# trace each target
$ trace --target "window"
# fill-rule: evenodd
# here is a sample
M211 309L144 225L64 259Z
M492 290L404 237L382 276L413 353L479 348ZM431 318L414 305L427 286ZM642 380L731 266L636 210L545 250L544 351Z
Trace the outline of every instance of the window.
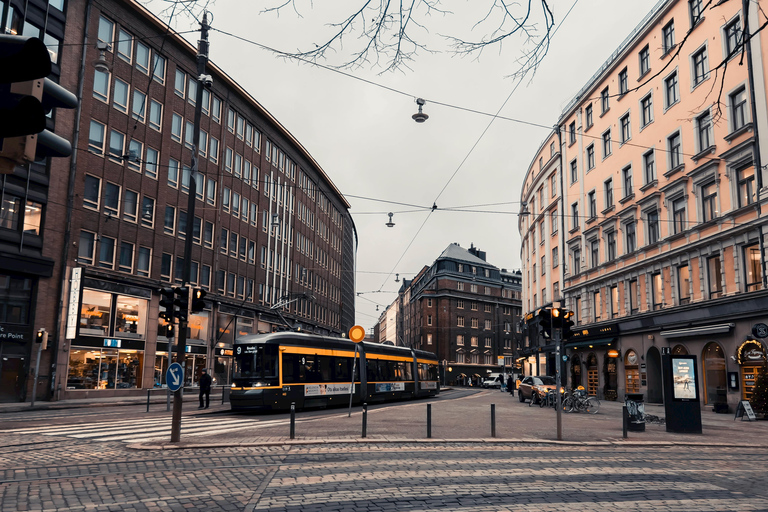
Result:
M575 230L579 228L579 212L578 203L573 203L571 206L571 214L572 230Z
M546 271L547 267L546 262L546 256L542 255L544 256L541 256L541 276L546 275Z
M717 183L714 181L701 185L701 192L700 190L701 198L702 222L708 222L717 217L717 207L716 203L717 199Z
M465 325L465 320L464 316L458 316L457 319L457 326L460 327L464 327Z
M641 100L641 127L645 127L653 121L653 113L652 96L649 94Z
M175 207L171 206L166 206L165 210L164 223L164 233L171 235L174 235L175 231L175 227L176 211Z
M628 77L627 68L625 68L619 72L619 94L622 95L626 94L628 91Z
M141 224L152 229L154 222L155 200L151 198L144 196L142 202Z
M721 256L718 255L707 258L707 265L709 288L709 297L710 299L722 297L722 269L720 257Z
M600 290L593 292L594 316L595 321L600 321L602 314L602 308L601 295Z
M743 207L754 203L756 199L755 189L755 171L753 166L750 163L748 166L736 170L738 185L738 206Z
M196 79L189 75L187 83L187 100L190 104L195 105L196 103L197 97L198 83Z
M427 315L427 325L430 326L432 325L432 315Z
M575 121L571 122L568 129L569 133L569 143L573 145L576 141L576 125Z
M553 209L550 215L551 233L554 234L558 231L557 218L558 220L558 211L557 209Z
M743 40L743 34L741 27L740 18L737 16L734 20L727 24L725 28L725 36L726 56L730 57L740 50Z
M693 54L692 58L693 83L694 87L698 85L708 78L709 68L708 70L707 50L705 46Z
M157 168L159 159L159 155L158 151L152 148L147 147L146 151L145 162L145 175L153 179L157 179Z
M664 26L662 30L663 42L663 46L664 54L668 53L675 47L675 43L674 20L671 20L668 24Z
M654 273L651 277L651 289L652 309L655 310L661 309L663 306L663 286L662 277L661 273Z
M115 217L118 213L120 202L120 186L110 182L106 182L104 189L104 209L107 214L115 215Z
M179 162L174 159L169 159L168 172L168 185L173 188L177 188L178 186Z
M551 197L556 197L557 193L557 174L556 172L551 175L550 179L550 183Z
M101 236L99 240L100 251L99 252L99 262L97 266L110 269L114 268L115 246L115 239L107 236Z
M99 70L95 70L94 77L93 96L103 102L108 102L109 93L109 89L110 75L108 72L103 72Z
M225 170L230 173L232 173L233 161L233 151L231 148L227 147L225 150Z
M672 201L673 229L674 234L683 232L686 228L686 197L681 197Z
M457 309L464 309L464 301L460 299L458 300L457 301Z
M477 318L471 318L471 328L474 329L478 329L479 327L479 323Z
M667 147L669 162L669 169L672 170L677 168L682 164L682 160L681 137L679 131L667 137Z
M609 110L609 90L607 86L606 88L602 90L600 94L601 96L601 113L604 114Z
M186 121L185 126L184 143L187 148L192 149L195 144L194 135L194 125L191 121Z
M639 60L639 77L645 75L650 69L650 63L649 46L647 45L642 49L641 49L638 56Z
M755 244L744 247L745 281L746 287L746 291L756 291L762 289L762 261L760 253L760 249L758 244Z
M125 135L115 130L111 130L110 136L109 151L109 158L122 164L123 160L123 156L125 153Z
M116 78L115 81L113 91L113 107L119 111L127 114L128 110L129 86L126 82ZM102 99L106 102L106 97Z
M731 118L731 125L732 133L742 128L746 125L748 117L747 116L747 111L745 87L742 86L733 93L729 95L729 99Z
M659 215L658 210L654 209L647 212L648 239L648 244L653 244L659 241L660 237L659 226Z
M616 257L616 236L614 230L606 234L607 261L613 261Z
M680 305L689 303L691 299L690 288L690 270L688 264L677 267L677 279L679 303Z
M484 322L484 330L491 330L492 326L491 325L491 320L489 319L485 319ZM488 341L487 346L490 346L490 342L489 343ZM490 338L485 338L488 340L490 340Z
M138 216L138 193L130 190L125 190L123 200L123 216L125 220L136 223Z
M203 245L207 248L213 248L214 230L214 224L208 221L205 221L204 225L203 234Z
M696 127L698 146L699 152L705 151L713 145L712 132L712 121L710 111L708 110L696 117L695 123Z
M117 49L118 56L123 60L131 64L132 59L133 45L133 38L131 34L121 29L118 34Z
M151 253L152 249L145 247L141 247L140 246L136 263L136 271L137 275L145 277L149 277L151 269Z
M620 119L621 131L621 142L622 144L628 141L631 137L630 118L629 114L627 114Z
M689 0L689 8L691 24L692 27L696 25L701 19L702 15L702 0Z
M589 219L595 219L597 216L596 199L594 190L588 193L589 216Z
M571 174L571 183L576 183L578 180L578 169L577 160L574 159L570 164Z
M108 45L108 51L112 51L112 47L114 38L114 23L111 21L101 16L99 20L98 31L98 40L103 42Z
M624 188L624 192L623 197L627 198L633 194L633 181L632 170L631 166L626 166L622 171L622 180Z
M588 171L595 168L595 155L594 144L590 144L587 148L586 152L587 156L587 169Z
M169 282L171 278L172 266L172 255L167 253L163 253L161 261L161 278Z
M132 273L133 269L133 262L134 244L127 242L121 242L120 246L120 250L118 270L124 272Z
M78 255L78 260L87 264L93 264L94 260L95 242L95 233L85 231L81 231L79 240Z
M618 287L614 285L610 287L611 305L611 317L617 317L619 314L619 304Z
M668 108L675 104L679 101L679 92L678 75L676 71L666 77L664 81L665 87L665 108Z
M179 143L181 143L183 118L178 114L174 112L172 116L171 135L172 140Z
M150 106L149 119L149 123L150 127L157 131L161 131L163 105L157 101L151 99Z
M610 179L604 182L605 208L605 209L609 209L609 208L613 207L613 194L612 179Z
M154 54L153 57L153 79L161 84L165 83L166 60L164 57Z
M91 119L89 134L89 150L94 153L101 155L104 153L105 135L106 126Z
M644 182L646 185L651 183L656 180L655 166L655 158L654 151L652 150L643 155Z
M552 249L552 267L556 269L559 265L559 258L558 247L556 247Z
M629 254L635 251L636 247L636 226L634 221L625 224L625 253Z
M595 239L590 242L591 264L591 268L596 268L599 264L599 241Z
M142 43L137 41L136 46L136 66L139 70L145 74L149 74L149 61L150 51L148 47Z
M228 109L227 118L227 126L228 130L232 133L234 133L235 128L235 124L236 114L231 108Z
M132 138L129 144L127 163L129 167L137 172L141 173L141 167L143 151L143 143L139 142Z
M634 279L629 282L629 300L630 312L633 314L639 312L638 305L638 283L636 279Z
M611 155L611 133L610 129L602 134L603 152L603 159Z
M459 345L463 346L464 344L464 336L462 335L457 335L457 337L456 344ZM463 360L463 354L457 354L457 361L459 360Z
M586 123L586 127L587 129L591 127L594 123L593 116L593 109L592 104L588 104L585 110Z
M174 90L175 94L182 98L186 97L185 96L186 86L186 75L181 69L176 69L175 74L174 86Z

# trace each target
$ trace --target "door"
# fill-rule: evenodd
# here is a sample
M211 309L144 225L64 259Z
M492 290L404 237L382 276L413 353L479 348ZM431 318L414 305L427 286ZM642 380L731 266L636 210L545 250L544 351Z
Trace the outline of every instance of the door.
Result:
M647 352L646 356L647 372L647 380L646 401L650 403L662 403L663 401L660 351L655 347L650 347Z
M24 359L20 357L3 356L1 361L0 370L0 402L16 402L20 400L21 381L24 369Z

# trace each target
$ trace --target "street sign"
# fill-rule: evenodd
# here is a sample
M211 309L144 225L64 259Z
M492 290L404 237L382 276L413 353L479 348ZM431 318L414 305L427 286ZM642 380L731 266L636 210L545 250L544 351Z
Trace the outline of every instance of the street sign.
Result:
M166 375L166 382L169 389L174 392L181 388L183 384L184 380L184 371L182 367L179 363L172 363L168 368Z

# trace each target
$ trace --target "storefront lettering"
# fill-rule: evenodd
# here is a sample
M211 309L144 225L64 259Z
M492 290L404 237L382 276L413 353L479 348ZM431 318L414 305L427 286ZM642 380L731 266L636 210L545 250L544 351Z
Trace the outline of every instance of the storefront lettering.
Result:
M10 333L0 332L0 339L22 340L24 339L24 335L19 333Z

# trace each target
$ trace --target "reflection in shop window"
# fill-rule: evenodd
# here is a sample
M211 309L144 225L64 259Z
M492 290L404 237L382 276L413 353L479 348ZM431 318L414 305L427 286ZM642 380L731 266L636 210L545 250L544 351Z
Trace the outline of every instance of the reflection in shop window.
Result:
M18 223L21 216L20 208L21 200L18 198L10 196L2 197L2 201L0 204L0 228L15 230L18 228Z
M111 294L87 289L83 291L83 296L81 308L80 329L80 334L88 336L104 336L109 334L111 304L112 298Z
M134 350L100 349L89 349L72 347L69 360L69 368L67 380L67 389L112 389L141 388L143 352Z
M118 295L117 300L117 308L115 318L115 337L144 339L146 330L147 308L147 300Z
M41 218L42 212L42 204L27 200L26 203L24 217L24 224L23 229L25 234L39 235L40 233Z
M207 312L200 312L202 313L189 315L189 330L190 328L189 337L191 339L204 340L208 340L208 326L209 318Z

